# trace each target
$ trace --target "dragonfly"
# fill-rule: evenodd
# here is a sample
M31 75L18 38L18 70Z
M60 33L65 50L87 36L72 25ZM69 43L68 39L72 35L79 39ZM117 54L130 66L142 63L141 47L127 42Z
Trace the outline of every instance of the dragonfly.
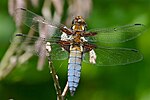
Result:
M43 25L47 27L46 31L51 37L47 39L46 38L34 36L30 37L28 35L24 34L20 34L20 33L16 34L17 37L25 38L29 38L31 40L36 44L38 40L43 41L41 46L47 44L45 43L50 42L51 46L51 51L50 53L52 60L61 60L68 59L68 85L71 95L73 96L78 86L80 78L82 63L82 61L85 61L86 63L90 63L96 66L109 66L124 65L137 62L143 59L142 55L138 50L134 49L125 48L117 47L110 47L98 45L101 43L108 43L106 44L115 43L122 43L133 39L137 37L142 34L146 27L142 24L133 24L121 26L113 28L106 28L102 29L100 28L87 30L87 25L84 19L80 16L75 17L73 18L71 27L69 28L62 24L51 21L47 21L44 17L38 15L26 9L22 8L18 8L15 14L19 20L21 19L24 24L32 29L38 33ZM52 32L52 29L56 30ZM21 15L21 17L18 16Z

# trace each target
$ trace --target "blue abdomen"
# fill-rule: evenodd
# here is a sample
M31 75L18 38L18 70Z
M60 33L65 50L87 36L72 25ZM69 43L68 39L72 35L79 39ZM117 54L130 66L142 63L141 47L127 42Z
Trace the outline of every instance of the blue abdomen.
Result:
M68 82L69 88L71 95L74 95L74 91L75 92L78 85L80 79L81 65L82 56L82 52L77 50L72 50L71 49L70 54L68 65Z

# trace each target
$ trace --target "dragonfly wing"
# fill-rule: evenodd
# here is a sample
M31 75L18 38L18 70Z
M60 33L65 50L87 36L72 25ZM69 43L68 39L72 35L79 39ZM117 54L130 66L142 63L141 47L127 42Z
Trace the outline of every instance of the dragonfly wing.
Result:
M51 59L54 60L64 60L68 58L68 54L67 51L63 51L61 47L59 46L60 45L55 42L58 40L54 40L56 41L49 39L51 40L46 40L46 39L41 37L31 36L31 37L25 34L17 34L15 40L11 42L18 42L22 44L18 50L22 49L20 50L31 52L38 56L46 56L47 51L46 50L46 42L50 42L51 44L51 48L52 50L49 54L51 55Z
M99 29L93 29L88 31L95 34L96 31L97 35L89 37L89 42L96 42L111 43L118 43L125 42L132 39L136 38L138 36L146 29L144 25L142 24L130 24L132 25L127 25L113 28Z
M45 31L51 34L54 33L50 31L53 29L55 29L55 30L61 27L63 27L65 26L59 23L54 22L45 20L45 18L43 18L43 17L36 14L26 9L22 8L18 8L17 10L16 8L15 15L16 21L21 21L27 26L33 29L34 31L39 32L40 32L40 28L41 28L46 25L46 27L47 27Z
M47 52L50 54L51 60L64 60L68 58L68 52L62 49L59 44L52 44L51 47L51 52ZM40 47L42 48L35 47L34 52L37 54L35 55L42 56L46 56L47 54L46 45L44 44L40 44Z
M96 55L97 56L96 61L96 65L99 66L111 66L120 65L124 65L132 63L137 62L143 59L143 56L142 55L138 50L125 48L110 48L100 47L102 48L95 49ZM84 60L89 63L89 55L87 52L84 56Z
M65 50L61 48L59 44L56 44L51 46L52 50L50 53L50 55L52 60L63 60L68 59L68 52Z

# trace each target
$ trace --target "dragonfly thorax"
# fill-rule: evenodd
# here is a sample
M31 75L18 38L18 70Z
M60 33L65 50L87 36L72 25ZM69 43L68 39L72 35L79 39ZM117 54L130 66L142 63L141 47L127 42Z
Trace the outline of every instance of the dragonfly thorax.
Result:
M81 37L83 33L83 32L76 31L72 36L72 38L73 42L77 43L81 43L82 42Z

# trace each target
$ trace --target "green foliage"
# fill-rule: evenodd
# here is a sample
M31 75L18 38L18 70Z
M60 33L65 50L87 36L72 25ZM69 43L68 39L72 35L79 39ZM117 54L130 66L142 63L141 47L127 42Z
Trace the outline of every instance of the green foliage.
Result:
M144 59L140 62L128 65L111 67L97 67L93 66L83 63L81 75L81 80L78 87L74 97L70 97L68 93L67 97L68 99L79 100L85 99L92 100L150 100L150 76L150 60L149 62L150 56L150 39L149 41L150 33L149 35L150 29L149 27L150 23L150 4L149 0L127 0L123 1L115 0L116 1L108 0L93 0L93 7L92 11L90 15L87 19L88 29L101 27L102 28L114 26L118 25L117 26L134 23L141 23L147 25L147 30L139 37L133 41L128 42L125 47L135 48L139 50L143 53ZM44 70L41 72L36 71L36 64L37 58L33 56L33 59L16 69L4 80L0 82L0 100L7 100L11 98L15 100L47 100L52 99L52 100L56 99L55 92L52 79L46 64ZM0 5L0 44L1 42L0 49L1 47L0 54L1 59L7 49L9 45L9 40L11 35L14 31L15 26L13 20L8 14L7 3L5 0L1 0ZM60 83L63 88L67 78L67 61L63 61L58 64L58 61L54 61L54 66L57 66L56 70L58 73L60 79ZM64 63L61 66L60 63Z

